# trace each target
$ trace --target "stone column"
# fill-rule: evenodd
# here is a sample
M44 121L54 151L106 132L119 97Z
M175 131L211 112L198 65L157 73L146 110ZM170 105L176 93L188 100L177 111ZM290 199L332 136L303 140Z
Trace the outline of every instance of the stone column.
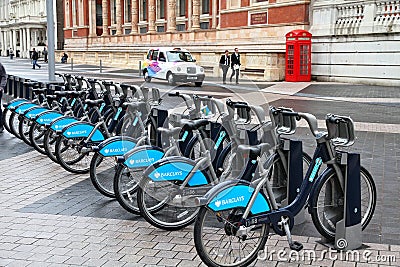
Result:
M0 32L1 49L1 55L6 55L4 54L6 50L5 41L5 32L3 31Z
M156 31L156 27L155 23L156 17L156 0L148 0L148 33L155 33Z
M34 38L33 39L32 46L37 46L37 39L38 31L36 28L33 33L34 33Z
M217 4L217 0L212 0L212 25L212 29L215 29L217 26L217 15L218 9Z
M96 29L96 0L89 0L88 4L89 14L89 37L93 37L97 36Z
M29 53L31 49L31 33L30 28L27 28L27 35L26 33L27 37L26 39L27 45L27 51L28 59L30 55Z
M175 32L176 30L176 1L174 0L168 0L168 8L167 13L168 11L167 18L168 16L167 25L167 32Z
M138 0L131 0L131 33L135 34L138 33L139 14L139 9L138 2L139 4Z
M195 30L200 28L200 0L193 0L193 6L192 23L192 29Z
M109 5L108 0L102 0L102 15L103 27L103 31L102 36L106 36L109 35L108 23L109 11L108 13Z
M122 33L122 13L121 0L116 0L116 15L115 13L116 19L116 33L117 35L121 35Z
M25 58L26 56L26 30L27 29L23 28L21 30L20 40L21 50L21 57Z
M189 32L192 28L192 13L193 15L192 9L193 5L192 4L192 0L188 0L188 12L187 16L188 20L187 29Z
M16 44L17 42L16 34L16 30L12 30L12 39L14 55L16 56L16 52L17 48Z

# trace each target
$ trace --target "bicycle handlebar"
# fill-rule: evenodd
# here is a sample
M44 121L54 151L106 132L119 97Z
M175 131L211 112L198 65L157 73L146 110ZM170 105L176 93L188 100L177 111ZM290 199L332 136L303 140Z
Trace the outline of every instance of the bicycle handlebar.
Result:
M225 111L225 107L222 101L214 98L211 96L200 96L195 94L194 96L193 94L193 99L198 100L211 101L217 108L219 114L223 114Z
M190 96L186 94L182 94L178 92L174 92L176 93L168 93L168 96L173 97L181 97L184 101L188 109L192 109L193 104L193 100L192 99Z

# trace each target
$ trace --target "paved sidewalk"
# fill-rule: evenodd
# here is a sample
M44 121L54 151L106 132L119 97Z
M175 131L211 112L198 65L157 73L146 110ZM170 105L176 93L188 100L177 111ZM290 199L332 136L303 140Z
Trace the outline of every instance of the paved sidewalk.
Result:
M78 175L70 174L46 157L30 149L21 141L5 133L0 136L0 266L202 266L193 245L192 226L177 232L167 232L152 227L141 218L127 213L116 202L103 196L93 188L88 174ZM360 258L330 252L328 248L316 242L320 239L310 220L294 229L294 240L302 242L305 248L297 261L294 254L291 260L286 239L275 235L268 240L267 250L253 266L374 266L400 266L400 216L398 210L400 202L400 183L399 179L400 159L400 134L399 130L400 88L320 83L270 83L264 82L257 85L263 89L265 97L271 105L292 107L297 111L311 112L321 119L328 113L350 114L356 122L357 139L352 151L361 152L362 164L373 174L378 192L377 209L371 223L363 233L364 248L355 252ZM29 62L23 60L5 64L9 70L42 79L46 78L46 65L40 70L27 70ZM224 98L230 95L210 85L203 88L183 88L185 92L208 93ZM298 133L305 144L305 150L309 152L315 143L305 128L299 128ZM130 77L126 74L114 76L110 75L110 79L141 84L141 78ZM245 91L246 84L242 87L230 86L241 90L242 96L258 97L250 91ZM154 85L168 89L165 83L161 82ZM82 73L91 67L81 66ZM56 68L67 70L68 66L64 65ZM8 60L0 58L2 62Z

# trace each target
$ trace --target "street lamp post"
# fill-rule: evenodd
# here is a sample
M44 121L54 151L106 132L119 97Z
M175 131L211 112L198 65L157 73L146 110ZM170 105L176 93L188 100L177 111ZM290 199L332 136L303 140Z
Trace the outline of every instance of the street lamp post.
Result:
M53 0L46 0L47 31L48 51L48 70L49 80L50 82L55 81L56 81L55 76L55 49L54 22L54 17Z

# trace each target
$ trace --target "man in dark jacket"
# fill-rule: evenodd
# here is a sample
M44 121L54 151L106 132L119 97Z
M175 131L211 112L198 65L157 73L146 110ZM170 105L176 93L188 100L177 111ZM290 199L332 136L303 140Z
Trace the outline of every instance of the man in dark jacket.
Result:
M0 132L1 134L4 130L1 118L2 118L2 114L1 103L2 95L7 83L7 77L6 72L3 65L0 62Z
M227 50L225 50L225 54L221 56L219 63L223 73L223 84L226 84L226 78L227 74L230 64L230 60L229 51Z
M35 49L34 47L33 49L31 58L32 60L33 68L34 70L36 65L37 66L40 68L42 67L37 63L39 56L36 50Z
M232 73L230 78L230 82L232 82L232 79L235 74L236 76L236 84L238 84L239 74L239 69L241 64L240 61L240 56L238 50L238 48L235 48L234 52L231 56L231 63Z

